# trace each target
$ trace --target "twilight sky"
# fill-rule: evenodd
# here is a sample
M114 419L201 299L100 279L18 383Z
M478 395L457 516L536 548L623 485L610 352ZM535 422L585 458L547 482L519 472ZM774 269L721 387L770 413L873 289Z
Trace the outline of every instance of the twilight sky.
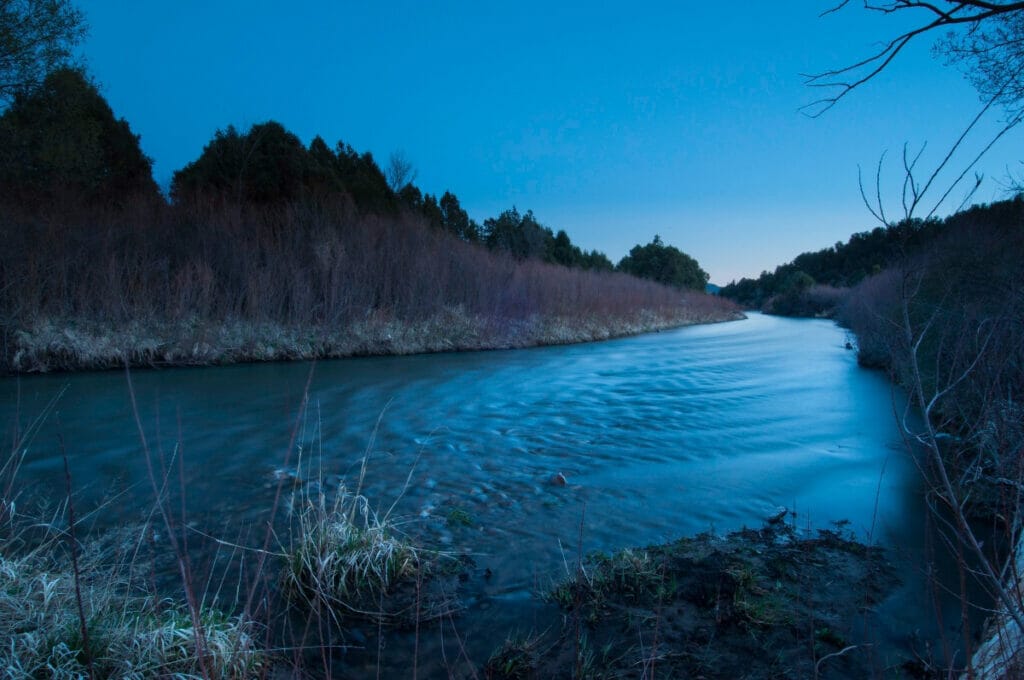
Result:
M305 2L160 0L126 3L109 0L78 0L91 26L82 55L117 115L127 119L154 163L155 179L165 186L174 171L196 158L217 129L277 120L307 143L318 133L332 146L340 139L384 163L398 149L415 164L419 188L436 195L451 189L478 222L514 205L556 230L564 228L581 248L603 250L614 262L656 233L696 258L717 284L752 275L876 225L861 201L857 185L858 165L872 178L881 153L888 151L887 209L898 213L899 159L904 143L928 144L920 166L933 168L981 105L962 75L932 56L928 39L901 56L886 73L816 120L798 110L821 94L805 87L801 75L855 62L907 24L865 12L856 2L833 16L817 17L833 0L619 3L489 2ZM1020 167L1021 130L1014 130L978 166L987 176L975 202L1003 198L1006 174ZM999 123L995 115L969 145L977 151Z

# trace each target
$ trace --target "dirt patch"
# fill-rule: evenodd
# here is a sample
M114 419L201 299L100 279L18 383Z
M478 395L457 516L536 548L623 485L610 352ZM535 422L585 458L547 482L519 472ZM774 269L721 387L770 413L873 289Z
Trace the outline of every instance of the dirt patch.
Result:
M855 632L864 629L865 613L898 583L880 548L866 546L829 529L811 537L801 537L780 517L759 530L743 530L724 537L705 534L664 545L591 556L576 569L576 576L546 594L564 611L561 630L505 643L484 666L487 678L616 677L761 678L834 678L867 677L879 669L870 644Z

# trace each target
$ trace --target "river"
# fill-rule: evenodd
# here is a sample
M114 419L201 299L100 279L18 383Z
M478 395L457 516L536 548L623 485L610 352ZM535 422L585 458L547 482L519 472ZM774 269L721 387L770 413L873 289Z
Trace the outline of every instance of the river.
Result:
M457 625L465 646L484 655L512 631L542 625L551 612L533 593L563 576L581 541L584 552L650 544L709 530L721 533L758 524L782 505L796 512L796 525L809 531L844 519L857 538L890 547L906 584L883 606L879 624L897 641L905 630L920 629L927 639L934 614L922 574L926 518L920 476L906 451L893 414L905 401L882 374L860 368L843 330L824 320L796 320L752 314L745 321L694 327L593 344L508 351L245 365L213 368L135 371L132 378L151 456L179 462L190 525L205 534L236 538L244 527L263 527L282 471L352 478L369 449L365 495L383 510L396 503L393 514L409 534L446 551L472 553L479 571L490 570ZM153 506L153 493L123 371L3 379L0 421L8 432L16 421L24 428L62 388L63 394L31 442L19 479L26 498L63 499L63 439L80 514L104 501L108 503L87 520L98 529L136 519ZM389 652L400 669L400 642ZM564 474L566 486L550 483L556 473ZM454 510L464 522L450 522Z

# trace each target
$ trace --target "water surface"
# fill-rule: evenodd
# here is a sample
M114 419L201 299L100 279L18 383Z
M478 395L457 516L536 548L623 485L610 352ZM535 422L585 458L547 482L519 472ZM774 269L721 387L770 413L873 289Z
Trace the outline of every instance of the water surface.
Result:
M746 321L695 327L594 344L523 350L134 372L132 376L152 458L180 459L189 517L203 531L215 533L261 525L274 499L276 470L301 467L351 479L365 451L370 451L365 493L384 510L398 499L394 513L408 532L446 550L471 552L492 574L458 627L470 646L493 647L512 627L529 628L539 615L533 592L563 576L581 541L584 552L649 544L709 530L722 533L758 523L781 505L796 511L797 526L810 529L845 519L858 538L891 547L901 557L907 586L891 601L884 625L896 630L930 617L919 571L925 523L920 476L906 452L893 413L904 403L882 374L859 368L843 330L826 321L784 319L753 314ZM133 519L153 505L145 455L134 421L123 372L8 379L1 383L0 423L27 422L62 388L66 391L30 446L20 480L59 501L62 494L61 434L82 506L116 498L94 519L100 526ZM446 519L456 507L472 520L472 527L453 526ZM569 481L563 488L549 483L558 472Z

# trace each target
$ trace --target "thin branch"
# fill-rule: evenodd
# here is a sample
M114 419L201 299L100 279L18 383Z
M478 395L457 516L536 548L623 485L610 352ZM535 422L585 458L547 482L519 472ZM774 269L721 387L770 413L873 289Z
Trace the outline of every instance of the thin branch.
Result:
M864 9L883 14L894 14L909 10L923 10L931 18L927 22L906 31L889 40L877 51L849 65L815 74L804 74L805 84L811 87L817 87L838 89L838 94L818 99L801 108L806 115L816 118L823 114L856 89L873 79L886 69L911 41L919 36L941 29L958 26L976 26L990 18L1024 10L1024 2L999 3L970 0L946 1L952 7L944 9L932 3L915 0L895 0L881 5L864 4ZM837 12L850 3L845 0L819 15L823 17Z

